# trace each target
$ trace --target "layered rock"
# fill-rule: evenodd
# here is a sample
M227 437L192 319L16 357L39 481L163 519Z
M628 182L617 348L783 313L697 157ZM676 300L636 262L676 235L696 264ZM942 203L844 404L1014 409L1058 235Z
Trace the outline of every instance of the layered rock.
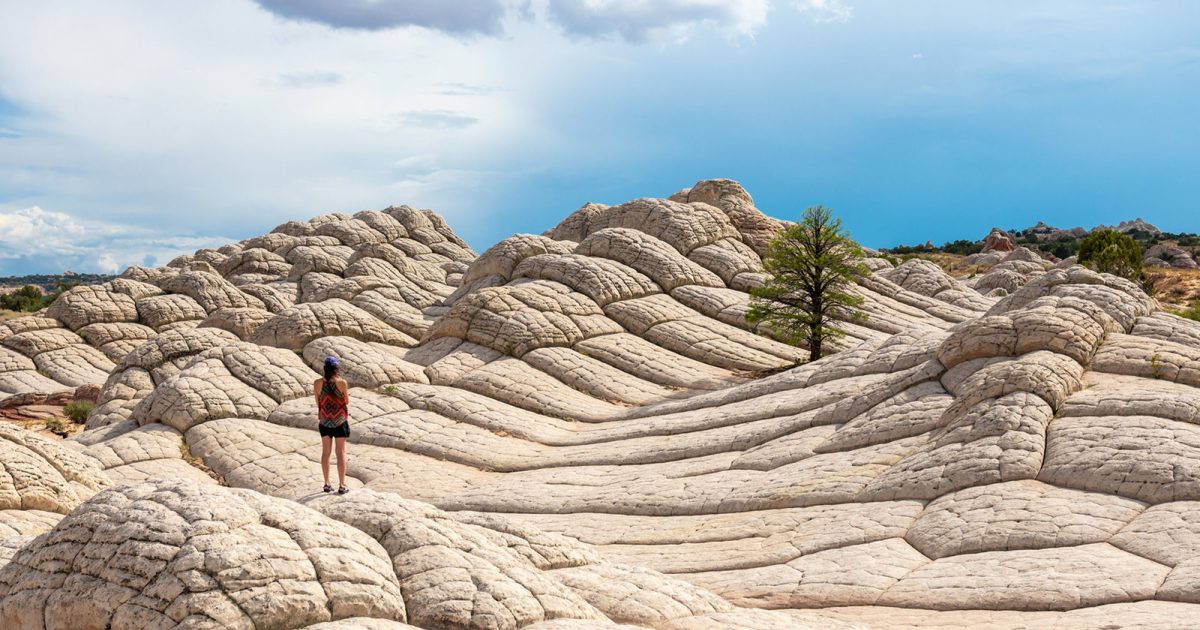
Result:
M1170 267L1188 269L1196 269L1200 267L1192 255L1182 248L1165 244L1156 244L1146 250L1143 263L1148 266Z
M983 253L1000 252L1010 252L1016 249L1013 239L1005 232L997 228L993 228L985 238L984 243Z
M129 268L120 279L101 285L77 287L66 292L42 316L12 320L0 326L0 398L22 394L49 394L71 390L83 384L102 385L115 372L125 371L124 359L161 335L211 328L229 332L231 340L252 340L263 345L301 350L308 341L329 335L348 335L372 341L413 346L445 308L438 304L454 290L475 254L434 213L403 206L349 215L324 215L305 222L290 222L263 236L178 258L161 269ZM171 358L174 367L181 367L178 356Z
M875 272L857 288L867 315L829 358L787 369L807 356L747 322L748 289L764 281L760 254L779 223L761 214L737 183L713 179L667 198L585 206L543 236L515 235L475 257L436 215L406 207L287 223L265 236L178 259L162 269L131 269L122 280L74 294L43 316L0 325L0 386L69 390L68 380L106 379L87 431L59 445L10 429L0 437L12 489L0 512L0 617L7 627L197 627L712 628L966 626L1095 627L1103 623L1184 628L1200 609L1200 436L1200 325L1162 312L1135 284L1073 266L1055 267L1016 247L990 271L964 284L929 263L869 261ZM321 495L312 383L328 355L341 356L352 391L348 496Z

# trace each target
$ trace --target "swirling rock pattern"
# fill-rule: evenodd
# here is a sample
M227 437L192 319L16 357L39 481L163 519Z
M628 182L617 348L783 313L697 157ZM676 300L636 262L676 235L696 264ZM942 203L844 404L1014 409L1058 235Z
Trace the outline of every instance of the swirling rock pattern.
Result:
M0 443L0 619L15 627L184 627L721 628L956 627L1189 627L1200 606L1200 325L1163 312L1133 283L1073 266L1054 267L1015 250L980 277L960 283L925 262L868 261L874 273L856 288L869 319L852 325L832 356L794 368L807 355L746 321L748 289L763 282L761 254L781 223L762 214L737 182L711 179L666 198L584 206L545 234L512 236L476 257L437 215L406 206L290 222L266 235L178 259L161 269L131 268L120 281L72 293L44 315L0 324L0 393L54 392L104 382L87 431L61 445L9 431ZM349 496L315 495L321 450L310 387L322 360L341 357L353 389Z
M54 628L159 627L298 627L334 619L363 616L404 620L404 607L397 579L382 548L362 531L334 522L297 504L242 490L225 490L176 480L121 486L98 495L17 552L0 572L0 622L6 627Z

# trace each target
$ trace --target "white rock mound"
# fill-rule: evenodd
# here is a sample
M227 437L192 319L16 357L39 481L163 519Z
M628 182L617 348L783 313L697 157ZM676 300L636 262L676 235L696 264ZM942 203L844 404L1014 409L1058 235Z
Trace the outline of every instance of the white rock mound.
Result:
M786 370L807 356L747 322L748 289L763 283L761 252L780 223L762 214L736 182L713 179L666 198L584 206L544 235L514 235L476 257L436 215L406 207L286 223L270 234L68 294L45 315L0 325L0 390L17 394L104 383L89 429L67 443L40 441L17 429L0 433L0 464L13 481L7 495L0 486L0 627L101 627L771 628L814 627L1187 627L1200 611L1200 324L1163 313L1135 284L1073 266L1056 267L1014 249L988 273L960 283L929 263L869 261L875 272L858 287L867 315L829 358ZM318 494L320 442L313 428L315 367L329 354L342 357L353 390L349 496Z

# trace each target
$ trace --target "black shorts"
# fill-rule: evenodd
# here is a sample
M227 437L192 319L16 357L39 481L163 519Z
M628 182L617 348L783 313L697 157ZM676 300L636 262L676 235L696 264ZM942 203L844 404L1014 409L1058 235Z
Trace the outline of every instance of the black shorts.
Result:
M324 437L341 438L348 438L350 435L350 424L349 420L345 420L341 425L331 428L319 423L318 427L320 436Z

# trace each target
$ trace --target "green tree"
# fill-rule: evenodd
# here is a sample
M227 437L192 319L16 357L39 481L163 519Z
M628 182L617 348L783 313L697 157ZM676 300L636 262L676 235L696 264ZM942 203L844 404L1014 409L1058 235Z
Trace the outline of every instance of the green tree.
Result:
M1078 255L1078 263L1100 272L1118 275L1139 283L1142 279L1142 251L1136 241L1130 236L1111 230L1098 230L1084 238L1080 244Z
M955 241L945 243L940 250L946 253L966 256L981 252L984 244L981 242L977 242L959 239Z
M0 307L9 310L30 312L39 310L43 305L43 296L42 292L38 287L31 285L26 285L11 293L0 296Z
M764 260L764 267L769 276L764 286L751 290L751 304L747 317L750 322L765 322L788 343L807 346L812 360L821 359L826 341L846 335L838 325L838 319L864 319L865 315L858 311L863 299L850 292L851 286L870 273L863 263L863 250L843 231L841 221L833 217L830 209L817 206L807 208L799 222L785 228L768 246Z

